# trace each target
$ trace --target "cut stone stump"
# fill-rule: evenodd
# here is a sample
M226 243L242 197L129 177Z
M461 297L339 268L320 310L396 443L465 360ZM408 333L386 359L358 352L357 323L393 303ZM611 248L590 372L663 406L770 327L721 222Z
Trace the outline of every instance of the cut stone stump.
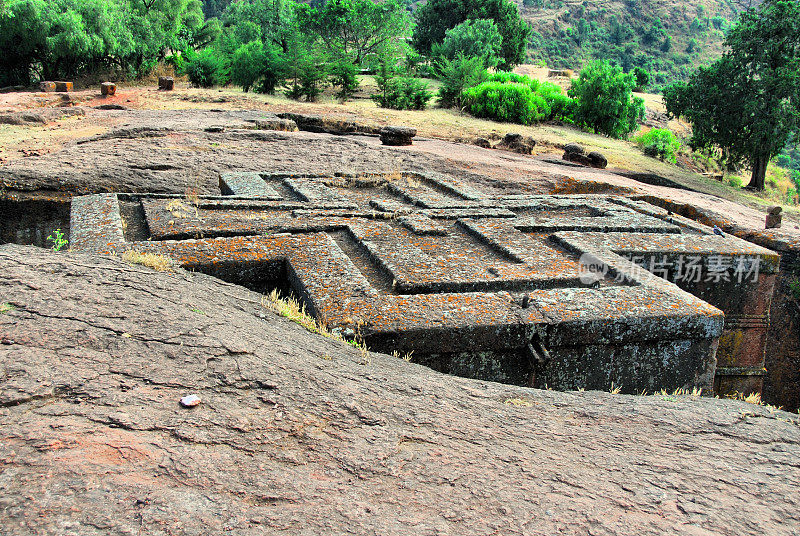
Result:
M158 82L158 90L171 91L174 89L174 77L159 77Z
M109 82L105 82L101 84L101 91L102 95L107 97L110 96L114 96L117 88L116 84Z
M413 137L417 135L417 130L414 128L402 126L388 126L381 128L379 133L382 144L392 146L403 146L412 145L413 141Z

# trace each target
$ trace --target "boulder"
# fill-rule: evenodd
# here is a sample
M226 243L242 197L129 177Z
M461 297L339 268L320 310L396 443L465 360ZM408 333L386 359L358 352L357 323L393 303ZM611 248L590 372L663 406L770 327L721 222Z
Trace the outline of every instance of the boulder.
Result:
M605 169L608 163L606 157L602 154L596 151L592 151L587 155L589 159L591 166L597 168L601 169Z
M488 139L479 137L475 139L474 144L480 147L490 149L488 148L492 148L491 142Z
M589 167L592 167L591 161L587 155L582 153L569 152L565 152L562 158L563 160L574 163Z
M505 150L522 154L531 154L533 149L536 144L535 140L529 137L525 137L517 133L508 133L495 147L499 149Z
M607 161L606 157L597 151L593 151L586 154L585 148L578 144L574 143L565 145L564 150L563 160L583 165L589 167L604 169L607 167Z
M114 96L116 92L116 84L109 82L105 82L101 84L101 92L103 96Z
M174 77L159 77L158 82L158 90L170 91L174 89Z
M580 155L586 154L585 148L579 144L573 142L565 145L564 148L565 153L574 154L582 154Z
M769 207L765 222L765 229L781 228L782 219L782 206L773 206Z
M385 145L396 146L401 146L412 145L413 139L417 132L414 128L402 126L387 126L382 128L379 132L381 142Z

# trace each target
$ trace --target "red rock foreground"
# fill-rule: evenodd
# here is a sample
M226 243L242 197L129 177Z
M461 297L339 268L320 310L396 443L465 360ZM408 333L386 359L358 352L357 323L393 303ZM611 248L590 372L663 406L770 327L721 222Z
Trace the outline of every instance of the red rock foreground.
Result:
M635 397L596 392L557 393L449 377L386 355L371 354L366 362L355 348L314 335L260 306L260 295L206 276L184 272L158 273L108 257L55 253L31 247L1 246L0 253L0 522L3 534L505 534L800 534L800 427L797 416L741 402L669 396ZM181 396L197 394L203 403L189 410L178 405Z

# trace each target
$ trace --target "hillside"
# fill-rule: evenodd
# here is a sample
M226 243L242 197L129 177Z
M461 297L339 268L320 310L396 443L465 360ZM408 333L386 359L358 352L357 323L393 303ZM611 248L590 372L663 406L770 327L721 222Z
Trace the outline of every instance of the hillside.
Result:
M698 3L648 0L605 0L601 1L523 0L519 5L523 18L529 22L533 29L528 52L530 63L545 63L548 67L578 70L585 61L593 59L607 59L617 62L627 70L641 66L652 73L651 85L656 88L675 80L686 78L697 66L709 63L721 54L724 36L742 8L738 3L731 0L704 0Z
M594 59L609 59L622 65L626 71L641 66L653 74L651 86L657 89L670 82L686 78L697 66L707 64L720 55L725 34L743 8L742 3L731 0L707 0L691 4L677 1L635 0L566 1L562 0L515 0L524 19L529 22L533 30L528 47L528 62L553 68L578 70L586 61ZM204 11L207 17L219 16L231 0L204 0ZM409 0L409 10L426 1Z

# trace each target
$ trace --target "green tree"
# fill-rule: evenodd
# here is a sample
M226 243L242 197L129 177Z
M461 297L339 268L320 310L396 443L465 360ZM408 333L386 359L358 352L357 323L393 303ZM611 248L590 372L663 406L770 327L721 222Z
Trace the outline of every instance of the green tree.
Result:
M231 63L231 81L235 84L242 86L245 92L253 88L262 93L272 94L285 78L286 74L286 60L282 50L272 43L264 44L259 39L239 47L234 54Z
M650 82L650 75L647 70L641 67L635 67L633 70L633 74L636 82L635 91L642 92L647 86Z
M732 28L725 42L727 48L722 58L707 68L699 68L687 83L677 83L665 89L664 97L668 112L673 115L686 117L693 125L692 146L698 148L718 147L725 162L730 166L744 162L750 165L752 172L749 188L764 190L767 162L780 152L800 125L800 0L767 0L757 8L742 13L739 23Z
M478 85L488 79L488 74L480 57L467 57L459 54L455 59L441 58L437 66L442 84L438 92L439 105L443 107L462 106L461 99L464 90Z
M508 0L429 0L416 11L417 23L412 41L414 48L423 54L430 54L434 43L442 43L448 30L467 20L490 19L494 21L502 38L500 69L509 69L525 60L526 44L531 31L530 26L521 19L516 4Z
M328 0L317 7L299 3L297 11L298 26L306 32L318 36L331 57L344 58L357 65L361 65L368 55L376 54L382 49L410 35L411 22L403 4L398 0L386 0L382 2L375 2L371 0Z
M443 43L434 43L431 52L432 57L453 60L460 55L468 58L475 57L481 58L485 67L496 67L500 61L499 55L502 45L502 38L494 21L487 19L478 19L465 21L446 31Z
M638 123L644 116L644 100L638 97L633 97L632 92L636 85L633 73L625 74L619 66L612 66L606 61L597 61L590 64L581 71L578 78L572 82L568 95L575 99L574 114L575 123L584 128L616 138L625 138L637 128Z
M360 84L357 78L358 69L356 65L344 59L333 63L330 67L330 71L332 86L340 88L336 94L337 98L343 102L351 98L358 89Z
M210 46L198 52L189 52L184 70L190 81L196 87L206 88L227 83L229 75L229 67L225 56Z
M222 45L231 53L244 44L257 39L279 46L284 52L288 52L293 35L298 32L295 15L295 3L291 0L238 0L231 3L225 10L221 18L223 25L227 30L222 37Z

